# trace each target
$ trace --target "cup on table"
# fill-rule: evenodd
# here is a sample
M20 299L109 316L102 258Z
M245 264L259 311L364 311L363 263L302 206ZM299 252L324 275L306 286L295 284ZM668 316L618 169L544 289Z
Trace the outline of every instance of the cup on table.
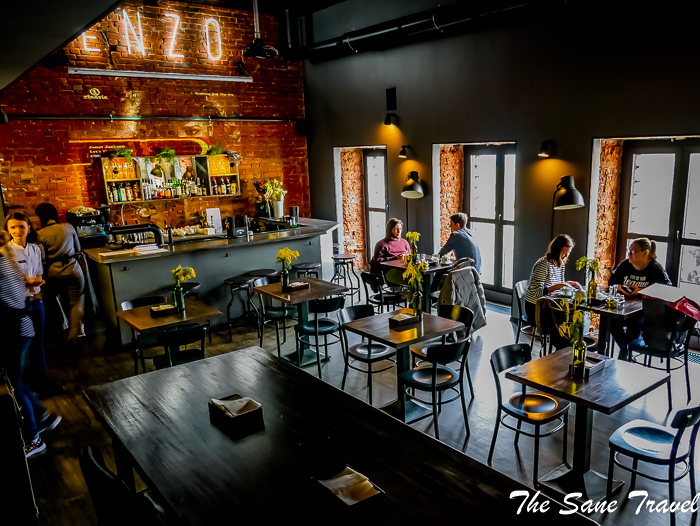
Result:
M448 254L444 254L439 262L443 265L448 265L450 262L450 258Z
M573 294L573 289L570 285L566 285L560 289L560 292L562 296L571 298Z

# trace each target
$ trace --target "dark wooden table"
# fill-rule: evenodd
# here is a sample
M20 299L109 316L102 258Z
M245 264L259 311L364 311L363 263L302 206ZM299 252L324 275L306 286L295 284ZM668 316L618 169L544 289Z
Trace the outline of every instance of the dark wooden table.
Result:
M642 300L639 298L626 298L625 302L614 309L609 309L604 305L596 306L580 305L579 308L583 310L598 314L600 317L598 344L595 350L598 354L609 355L607 346L610 335L610 320L615 319L623 320L628 319L636 315L643 310L642 305ZM558 291L546 297L558 301L565 299L571 301L573 298L565 298Z
M456 260L452 259L448 265L442 265L441 263L433 264L429 264L424 272L425 280L423 303L424 303L424 312L431 312L430 295L431 294L434 280L444 273L452 269ZM402 259L380 262L380 268L385 272L392 269L406 270L406 266Z
M174 326L179 324L193 322L205 319L209 319L222 313L215 308L209 306L196 299L189 298L185 298L185 311L158 318L153 318L150 313L151 306L145 306L117 312L117 316L123 320L130 326L139 331L143 331L151 329L161 329Z
M287 305L297 305L298 323L306 323L308 319L308 302L329 296L342 294L349 291L347 287L331 282L310 277L304 277L292 280L296 282L300 281L310 283L310 288L292 292L283 292L280 282L254 288L254 291ZM295 364L303 367L317 364L315 354L306 344L302 344L301 353L301 361L295 352L282 357Z
M244 524L352 524L363 523L387 525L433 524L454 524L467 514L499 522L536 518L539 525L561 525L560 505L553 502L548 513L516 513L524 498L510 499L512 491L534 492L518 482L404 424L255 346L234 352L85 389L84 396L113 441L119 476L133 482L133 467L149 486L186 525L208 525L232 522ZM312 479L312 472L333 458L365 475L387 494L383 512L354 515L324 494ZM265 429L235 440L210 423L207 401L235 393L252 398L262 404ZM566 524L595 524L580 514L565 517Z
M575 492L582 492L581 502L590 499L595 500L604 496L607 477L590 469L593 411L609 415L645 395L663 384L670 382L670 375L664 372L641 367L633 363L607 358L604 370L582 380L574 380L569 376L568 367L572 360L572 348L566 348L523 365L512 368L505 373L506 378L576 404L573 468L563 465L540 479L540 485L560 496ZM615 481L613 488L617 492L623 485L623 481Z
M405 398L405 385L399 375L410 368L410 346L428 340L449 334L464 328L462 323L425 313L422 314L422 323L396 328L389 327L389 318L399 313L404 312L411 313L412 309L399 309L399 310L359 319L343 324L345 330L367 338L371 342L378 342L397 349L397 400L380 408L404 422L409 423L424 417L430 411Z

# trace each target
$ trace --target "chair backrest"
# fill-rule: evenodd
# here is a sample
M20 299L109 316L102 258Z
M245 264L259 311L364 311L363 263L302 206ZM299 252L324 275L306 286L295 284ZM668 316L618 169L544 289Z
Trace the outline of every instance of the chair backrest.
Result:
M378 294L382 293L382 274L377 274L365 272L362 272L360 276L365 290L365 295L368 299L369 296L367 288L369 287L373 293Z
M426 350L425 361L432 363L435 365L451 363L457 361L464 362L462 358L464 354L467 342L466 340L461 340L457 342L441 344L427 347Z
M340 310L344 307L345 297L341 296L337 297L332 297L324 298L312 301L309 302L309 312L317 314L322 313L326 314Z
M455 321L460 322L464 325L466 331L458 331L457 335L459 340L465 339L470 336L472 324L474 318L474 314L472 310L466 307L458 305L447 305L443 304L438 306L438 316Z
M164 296L160 295L161 296L152 296L137 298L132 300L128 300L121 303L121 309L124 311L144 306L162 304L168 302L168 298Z
M174 366L205 358L206 333L207 325L191 324L176 327L172 329L164 331L158 334L158 344L164 346L167 354L154 357L153 362L156 369L162 369L170 366L170 363ZM180 347L199 343L198 347L187 349L181 351ZM171 357L168 361L168 353Z
M359 305L355 306L346 307L338 312L338 320L342 327L342 325L351 321L375 315L374 308L370 305Z
M529 280L522 280L515 284L516 303L518 310L518 316L520 320L524 321L528 321L526 313L523 306L523 302L529 285Z
M673 442L671 451L670 458L675 459L682 438L685 432L688 428L692 428L689 444L690 448L690 458L694 458L695 452L695 444L700 426L700 407L696 407L679 410L669 426L678 430Z
M502 395L499 374L504 371L511 368L531 361L531 348L529 344L514 344L502 347L494 351L491 356L490 361L492 371L496 385L497 401L500 407L502 403Z
M85 446L80 450L79 461L80 467L91 497L99 526L123 524L129 518L126 510L129 506L130 495L127 486L106 467L101 451L96 446Z
M254 280L252 286L253 288L265 286L270 284L277 283L281 281L281 274L276 275L272 276L261 277ZM261 307L264 311L266 305L267 306L271 305L272 300L267 296L259 294L259 298Z
M643 297L643 304L644 318L642 330L645 346L658 350L669 352L684 350L692 330L695 324L695 320L678 311L667 306L666 301L653 298Z

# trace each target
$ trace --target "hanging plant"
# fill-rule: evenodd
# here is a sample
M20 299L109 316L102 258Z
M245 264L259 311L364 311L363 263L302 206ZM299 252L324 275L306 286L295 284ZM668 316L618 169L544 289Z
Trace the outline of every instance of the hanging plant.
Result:
M165 146L157 155L156 153L156 158L159 163L164 160L170 162L174 160L176 154L174 150Z
M132 161L132 155L131 150L128 149L124 147L114 147L111 151L111 156L124 158L129 161Z
M210 147L206 154L209 156L222 155L223 153L221 145L217 144Z

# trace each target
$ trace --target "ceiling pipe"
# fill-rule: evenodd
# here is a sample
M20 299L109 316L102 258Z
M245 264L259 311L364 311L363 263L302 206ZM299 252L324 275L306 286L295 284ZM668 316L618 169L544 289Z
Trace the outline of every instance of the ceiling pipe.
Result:
M542 11L550 11L553 4L564 4L565 0L535 0L523 2L504 1L495 5L491 2L474 5L473 3L461 2L447 5L374 25L298 49L299 58L313 61L330 59L365 51L383 49L411 43L415 41L438 37L446 31L450 33L466 29L468 25L477 26L489 24L502 23L510 19L519 20L526 14L532 14Z
M176 121L199 122L273 122L298 123L302 119L280 118L270 118L212 117L187 117L165 116L122 116L100 115L96 116L74 115L8 115L8 120L88 120L109 121L113 122L122 121Z

